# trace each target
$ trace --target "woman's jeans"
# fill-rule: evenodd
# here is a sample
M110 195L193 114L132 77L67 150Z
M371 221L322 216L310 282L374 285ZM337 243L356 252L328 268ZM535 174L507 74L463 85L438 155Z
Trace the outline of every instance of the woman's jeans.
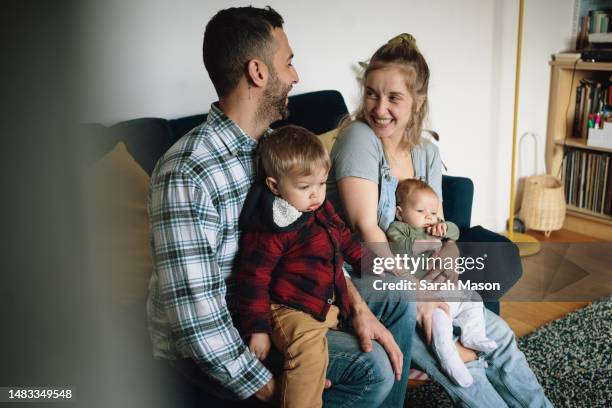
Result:
M467 363L468 368L474 379L474 383L468 387L461 387L453 383L441 372L439 363L433 356L430 348L426 346L420 334L415 334L412 344L412 361L426 372L447 391L455 405L465 407L552 407L537 379L528 364L523 353L518 349L513 332L503 320L493 313L485 309L485 321L487 337L493 340L498 344L498 348L490 353L481 353L477 360Z

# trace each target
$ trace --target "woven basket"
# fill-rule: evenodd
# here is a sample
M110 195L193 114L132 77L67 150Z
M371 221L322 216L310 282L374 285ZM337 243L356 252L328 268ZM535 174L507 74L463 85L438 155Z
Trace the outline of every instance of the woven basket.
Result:
M557 178L550 175L538 175L529 177L525 181L525 186L520 213L520 217L524 222L527 229L543 231L548 238L551 232L562 228L564 222L566 211L566 204L563 186Z

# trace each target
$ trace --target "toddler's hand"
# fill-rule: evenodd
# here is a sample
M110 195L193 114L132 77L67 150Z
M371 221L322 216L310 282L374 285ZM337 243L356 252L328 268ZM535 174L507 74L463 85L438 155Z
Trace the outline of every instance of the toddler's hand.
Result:
M426 232L430 235L439 237L443 237L446 236L447 230L448 228L446 223L444 222L440 222L434 225L433 225L426 228Z
M256 356L262 362L267 356L271 347L270 336L266 333L255 333L251 335L249 343L249 348Z

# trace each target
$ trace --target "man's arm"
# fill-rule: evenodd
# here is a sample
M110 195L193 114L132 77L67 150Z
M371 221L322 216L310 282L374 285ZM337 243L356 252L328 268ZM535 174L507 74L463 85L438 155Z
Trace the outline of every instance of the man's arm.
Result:
M226 286L217 262L217 235L221 232L220 218L208 195L187 174L175 173L158 178L159 182L152 186L151 194L150 215L153 240L154 259L159 288L159 307L165 311L175 338L175 345L182 355L191 357L207 375L217 380L221 385L241 399L249 397L269 383L272 377L270 373L253 354L249 352L233 324L225 299Z

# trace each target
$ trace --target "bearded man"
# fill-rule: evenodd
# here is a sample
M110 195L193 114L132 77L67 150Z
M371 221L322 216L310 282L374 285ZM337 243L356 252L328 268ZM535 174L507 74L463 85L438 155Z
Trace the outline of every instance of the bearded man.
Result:
M148 207L155 269L151 277L147 307L149 329L155 357L166 360L183 375L209 393L221 398L240 400L253 396L268 402L274 394L275 384L272 374L247 347L235 327L232 317L237 308L234 266L240 235L238 227L239 216L248 191L255 178L255 152L258 142L269 130L269 124L288 116L287 95L300 78L292 64L293 53L284 30L282 17L271 8L240 7L221 10L207 23L203 44L204 63L219 98L211 107L205 122L192 130L173 145L158 162L152 174ZM329 350L328 387L324 394L325 406L341 406L349 400L354 407L380 406L393 389L397 389L398 396L390 406L403 406L407 376L401 376L403 352L409 354L410 343L395 344L394 336L411 325L405 319L411 318L404 303L387 308L380 304L376 316L393 324L392 334L384 327L351 285L354 334L338 331L328 333Z

